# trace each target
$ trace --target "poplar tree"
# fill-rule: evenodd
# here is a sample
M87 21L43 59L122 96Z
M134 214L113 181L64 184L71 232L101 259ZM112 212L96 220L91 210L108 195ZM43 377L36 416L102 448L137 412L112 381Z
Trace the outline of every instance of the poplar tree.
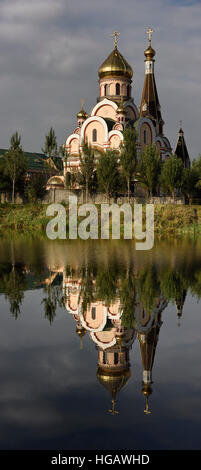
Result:
M15 187L16 183L19 178L23 178L25 175L27 166L25 157L21 145L21 137L16 130L16 133L11 136L10 141L10 147L8 151L5 155L5 173L9 178L12 182L12 204L14 204L15 198Z
M114 150L109 150L100 155L97 167L97 172L98 186L101 192L105 192L109 201L111 196L115 194L117 190L119 181L118 162L118 153Z
M94 174L95 165L94 152L90 144L88 144L88 141L82 143L82 152L80 155L80 164L81 184L85 187L86 201L88 201L88 197L89 189L92 185L93 178Z
M57 151L57 140L54 129L51 127L49 132L47 136L46 134L45 140L45 144L43 149L42 147L42 152L46 155L47 155L50 160L53 157L57 156L58 152Z
M120 147L121 148L120 159L121 171L122 175L126 178L127 183L128 201L129 203L130 199L130 187L132 179L134 179L135 175L136 175L137 163L136 144L137 136L136 130L133 128L127 127L123 132L123 142Z
M157 186L159 182L159 178L161 170L161 165L159 155L156 147L153 143L152 145L145 145L144 152L140 155L140 159L138 165L138 174L137 178L141 185L147 189L149 197L152 197L153 191Z
M175 193L175 189L180 189L182 185L183 173L183 164L181 159L176 156L178 155L174 155L174 156L167 159L163 165L162 170L160 181L161 184L164 191L168 191L174 199Z

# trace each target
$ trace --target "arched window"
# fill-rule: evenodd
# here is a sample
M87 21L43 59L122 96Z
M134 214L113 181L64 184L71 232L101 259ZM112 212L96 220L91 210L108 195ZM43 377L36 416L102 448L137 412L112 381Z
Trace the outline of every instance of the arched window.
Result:
M117 365L118 363L118 354L116 351L114 354L114 364Z
M92 307L92 310L91 315L93 320L97 319L96 318L96 307Z
M97 142L97 130L95 129L93 129L92 134L92 142Z
M116 85L116 95L120 95L120 85L118 82Z
M106 364L106 353L107 352L103 351L103 364Z
M127 97L130 97L130 85L127 85Z
M104 85L104 95L107 96L111 93L109 93L110 88L108 84Z
M144 133L144 144L148 143L147 142L147 136L146 131L145 129L143 135Z

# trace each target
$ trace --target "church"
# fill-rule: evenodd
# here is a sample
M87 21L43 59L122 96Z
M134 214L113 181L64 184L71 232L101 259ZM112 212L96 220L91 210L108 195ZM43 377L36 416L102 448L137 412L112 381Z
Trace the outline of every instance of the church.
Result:
M145 75L140 106L137 106L132 95L132 86L133 70L118 48L117 41L119 33L116 30L113 34L114 38L114 49L104 61L98 70L99 80L99 96L95 105L91 111L89 116L85 110L83 101L81 110L77 113L77 125L72 133L68 136L64 145L68 156L67 161L64 161L64 174L61 178L63 183L65 179L67 172L75 172L79 171L80 165L80 153L82 153L82 143L88 141L94 150L96 162L100 153L106 150L120 150L120 145L123 141L123 131L127 126L135 127L137 134L137 153L138 159L143 151L144 147L149 144L155 144L157 148L162 162L172 156L172 149L169 141L164 132L164 122L162 117L161 108L158 96L154 72L155 57L156 53L152 46L152 35L153 31L150 27L147 32L148 36L148 46L144 52L145 60ZM182 129L180 129L177 145L175 152L182 159L184 167L190 167L190 161ZM51 187L51 178L49 181Z

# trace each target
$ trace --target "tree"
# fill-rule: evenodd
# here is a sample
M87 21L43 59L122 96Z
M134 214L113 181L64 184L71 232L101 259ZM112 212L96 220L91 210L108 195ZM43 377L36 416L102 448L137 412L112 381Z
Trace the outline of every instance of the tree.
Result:
M109 150L100 155L97 167L97 172L98 186L101 192L105 192L107 196L108 201L112 195L114 195L117 189L118 185L119 174L118 167L118 153L114 150Z
M85 188L86 197L86 201L88 201L88 197L89 189L92 184L95 165L94 152L90 144L89 145L87 141L82 143L82 152L80 155L80 172L82 177L81 179L81 183Z
M42 152L46 155L47 155L50 160L52 156L57 156L58 152L57 151L57 140L54 129L51 127L48 135L46 135L45 140L45 144L43 149L42 147Z
M152 145L145 145L144 152L140 155L140 159L138 165L138 171L139 173L137 178L141 182L142 186L146 188L148 192L148 196L151 197L155 188L156 188L159 182L159 178L161 169L161 164L159 155L156 147L153 143Z
M76 176L74 172L68 171L67 172L65 176L65 187L70 190L72 190L73 189L75 184L76 184Z
M11 271L3 276L3 289L5 297L9 302L10 306L10 311L16 320L19 315L22 302L24 298L24 292L26 288L26 281L24 269L24 266L20 264L15 264L17 265L12 265Z
M16 133L11 136L10 143L10 147L8 151L5 155L5 175L7 175L12 182L12 203L14 203L15 197L15 186L18 179L26 177L25 176L27 166L25 157L21 145L21 136L19 136L17 130Z
M182 187L182 192L188 199L190 204L191 204L193 195L195 195L198 191L198 189L196 189L199 182L199 175L196 167L192 166L191 168L185 168L183 172Z
M197 175L197 179L196 186L195 184L197 190L199 193L200 195L201 185L201 155L199 155L198 160L194 159L192 163L192 170L194 170Z
M46 192L46 178L45 174L39 173L41 174L34 174L30 180L26 188L25 193L29 201L33 203L36 203L39 198L39 200L43 199L44 196Z
M130 200L130 187L131 181L134 176L136 173L137 163L136 146L137 134L134 128L127 127L123 132L123 137L124 139L122 144L121 145L120 163L121 167L121 171L127 182L128 200L129 202Z
M183 165L182 160L175 155L174 156L167 159L163 165L162 170L160 181L162 187L164 191L168 191L174 199L175 193L175 189L180 189L182 185L183 171Z

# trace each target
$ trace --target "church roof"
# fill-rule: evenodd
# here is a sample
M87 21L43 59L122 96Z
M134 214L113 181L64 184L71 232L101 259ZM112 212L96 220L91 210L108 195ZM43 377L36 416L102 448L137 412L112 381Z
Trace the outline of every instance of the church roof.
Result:
M113 50L102 64L99 69L98 74L99 74L99 78L103 78L107 76L120 76L126 77L131 79L133 75L133 71L132 68L123 56L115 46L114 50Z
M144 86L143 89L141 102L140 109L140 117L148 116L154 118L158 123L161 119L161 115L160 106L154 74L155 73L145 74ZM143 106L146 105L146 107Z
M177 146L176 144L175 154L176 154L178 158L181 158L185 169L190 167L190 160L186 144L184 136L184 133L181 127L178 134Z
M24 152L25 160L26 158L27 168L27 172L37 172L48 171L47 162L48 164L48 158L45 154L28 152ZM52 157L51 159L56 170L61 171L59 172L63 171L63 162L61 158L59 157ZM0 159L3 159L8 149L0 149Z

